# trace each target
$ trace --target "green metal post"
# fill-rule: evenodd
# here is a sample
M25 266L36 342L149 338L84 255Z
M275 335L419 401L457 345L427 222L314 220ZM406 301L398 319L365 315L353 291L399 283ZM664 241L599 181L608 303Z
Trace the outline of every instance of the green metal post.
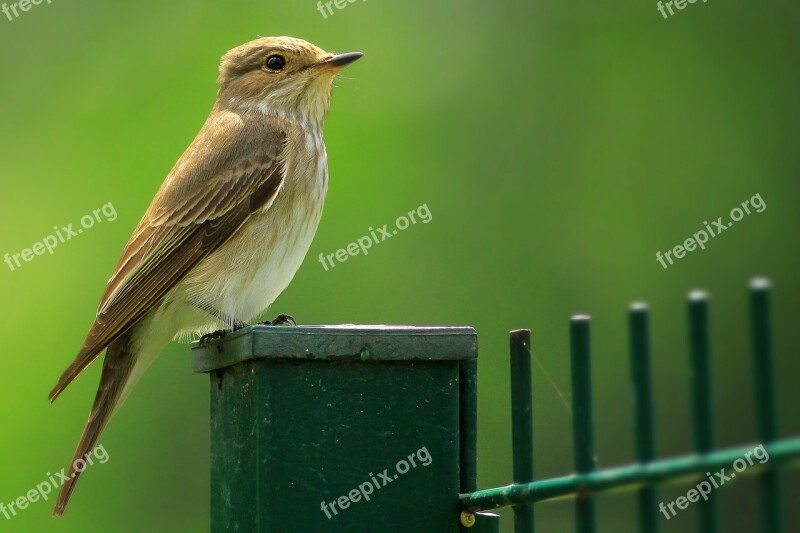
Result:
M712 451L714 446L713 399L711 386L710 347L708 328L708 293L697 290L690 292L688 299L689 333L692 391L692 405L694 429L695 450L700 454L706 454ZM718 504L716 496L712 493L707 500L697 502L698 514L698 530L704 533L716 533L719 529Z
M461 450L460 467L460 489L462 493L474 491L477 487L477 359L460 362L460 395L461 399L460 412L461 421L460 426L460 446Z
M459 435L461 452L460 459L460 493L467 493L476 490L477 486L477 359L463 361L459 364L460 374L460 394L461 398L460 409L460 431ZM463 511L460 517L460 529L462 533L489 533L494 531L492 521L498 522L499 529L499 516L492 514L481 516L477 513L464 515Z
M763 445L769 444L777 438L777 404L775 396L775 375L771 328L770 297L771 284L766 278L755 278L750 284L751 323L753 339L753 373L754 377L757 437ZM780 533L784 531L780 474L777 469L770 469L761 473L759 481L761 494L762 530L766 533Z
M634 412L635 447L638 462L644 464L653 461L655 456L653 421L653 407L650 362L648 306L643 303L633 303L629 310L629 323ZM660 526L656 487L646 486L637 491L637 496L639 511L639 531L646 533L658 533Z
M193 369L211 374L211 530L261 533L358 531L456 533L460 530L461 467L472 468L471 452L462 453L461 444L474 438L473 430L461 431L463 419L462 386L471 391L472 384L463 384L462 364L477 358L477 339L473 328L425 328L373 326L251 326L204 346L194 345ZM474 479L474 470L465 474Z
M512 415L513 483L527 483L533 481L533 437L531 375L531 351L530 330L525 329L512 331L510 335L510 350ZM514 514L514 527L515 533L534 533L534 511L533 504L513 506Z
M572 316L570 327L573 416L574 461L577 474L581 475L592 472L595 468L593 444L592 412L591 403L590 344L589 326L591 317L583 315ZM579 494L576 501L576 529L578 533L594 533L596 526L594 497L590 494Z

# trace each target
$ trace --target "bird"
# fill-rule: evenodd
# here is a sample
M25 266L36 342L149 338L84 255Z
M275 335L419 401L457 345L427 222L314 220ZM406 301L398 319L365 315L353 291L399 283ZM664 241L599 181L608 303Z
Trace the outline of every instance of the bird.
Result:
M105 350L99 386L88 419L55 504L54 516L62 516L82 472L74 464L90 455L105 428L149 366L172 340L183 340L214 331L239 329L267 310L292 279L304 259L319 224L328 187L327 151L322 135L336 73L363 56L361 52L334 54L295 37L262 37L229 50L221 59L215 104L198 134L170 171L129 240L105 288L94 321L77 356L61 376L49 397L51 403Z

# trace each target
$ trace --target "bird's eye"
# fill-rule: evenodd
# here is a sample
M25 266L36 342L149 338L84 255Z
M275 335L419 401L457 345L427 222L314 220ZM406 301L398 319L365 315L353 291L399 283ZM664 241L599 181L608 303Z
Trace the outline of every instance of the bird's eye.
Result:
M286 63L285 59L279 55L273 55L268 57L265 64L266 68L272 71L280 71L285 67Z

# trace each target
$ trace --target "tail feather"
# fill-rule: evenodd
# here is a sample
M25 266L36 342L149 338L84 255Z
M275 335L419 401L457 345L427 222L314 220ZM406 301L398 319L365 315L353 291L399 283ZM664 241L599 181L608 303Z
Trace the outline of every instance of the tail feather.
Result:
M55 505L54 516L62 516L65 509L70 499L81 473L76 464L79 460L84 459L93 451L98 442L100 436L114 412L124 399L122 394L133 370L135 359L129 334L124 334L109 345L105 358L99 387L88 421L69 467L68 479L62 486Z
M92 337L90 332L84 345L74 360L62 374L59 379L56 385L49 394L49 402L54 402L70 383L80 375L101 354L105 346L100 344L89 342ZM113 344L113 340L109 345Z
M52 404L58 397L75 378L93 362L102 350L100 352L94 353L87 357L87 356L82 350L78 355L76 359L63 373L60 377L56 385L49 394L49 400Z

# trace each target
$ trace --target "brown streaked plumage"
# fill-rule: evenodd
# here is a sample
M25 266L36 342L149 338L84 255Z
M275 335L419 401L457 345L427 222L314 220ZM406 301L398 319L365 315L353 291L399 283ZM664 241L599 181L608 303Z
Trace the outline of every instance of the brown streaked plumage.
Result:
M69 479L61 489L54 513L61 516L80 476L73 463L91 453L111 416L124 401L141 375L170 340L181 335L202 333L247 322L267 308L289 283L306 253L320 218L327 186L327 162L321 127L328 109L333 77L339 69L362 56L358 53L334 56L298 38L261 38L227 52L220 65L219 89L214 107L199 134L170 172L127 244L102 297L97 316L75 361L68 367L49 396L52 402L105 348L106 352L101 380L90 416L69 469Z

